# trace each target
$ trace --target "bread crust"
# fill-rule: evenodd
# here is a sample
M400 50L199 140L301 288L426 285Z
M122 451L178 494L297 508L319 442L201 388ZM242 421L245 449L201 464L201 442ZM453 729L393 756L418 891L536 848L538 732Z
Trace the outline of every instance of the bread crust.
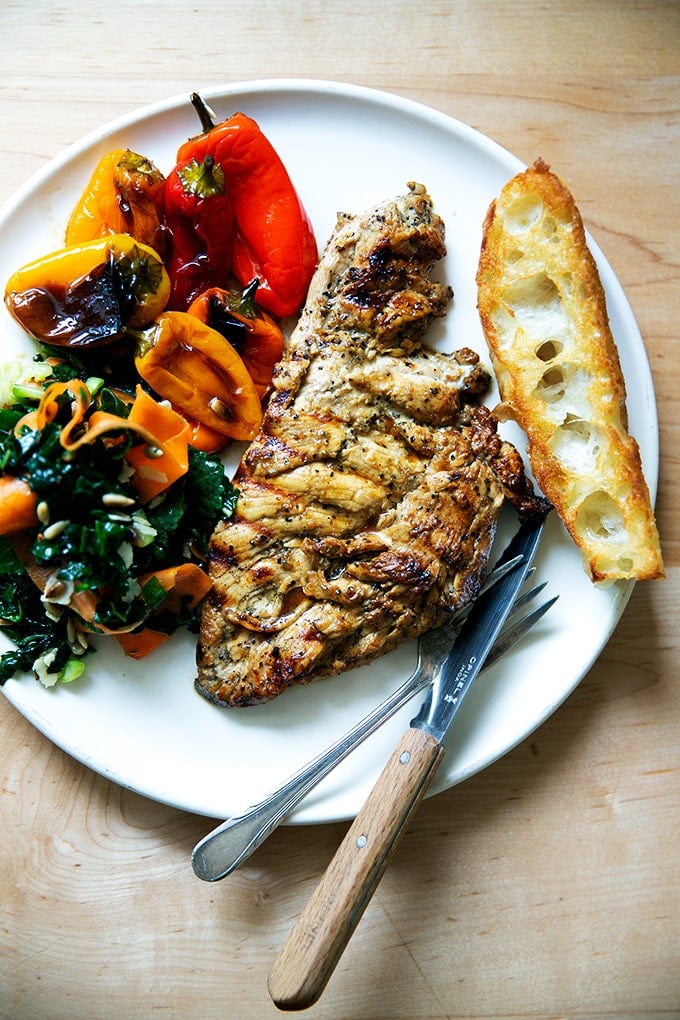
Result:
M478 308L503 402L497 413L514 418L527 434L529 457L536 480L557 511L582 554L586 570L596 583L624 579L655 579L664 575L658 532L636 442L628 432L625 384L607 313L605 295L594 258L588 247L582 220L570 191L541 159L508 182L485 217L477 278Z

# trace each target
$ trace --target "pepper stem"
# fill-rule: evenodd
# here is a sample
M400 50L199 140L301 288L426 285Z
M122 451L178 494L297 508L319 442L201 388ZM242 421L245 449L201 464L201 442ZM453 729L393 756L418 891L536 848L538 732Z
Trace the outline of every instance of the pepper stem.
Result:
M206 198L216 195L223 195L225 191L224 173L220 165L215 163L214 155L206 155L202 161L193 158L187 163L177 169L177 176L186 195L194 195L200 198Z
M191 102L200 120L203 132L208 133L214 128L215 124L212 113L198 93L195 92L191 94Z
M154 345L160 332L160 326L158 322L154 322L147 328L138 330L126 329L126 335L136 341L135 357L140 358L144 356Z
M238 303L238 311L248 318L256 318L256 307L255 302L257 290L260 284L259 277L254 277L241 293Z

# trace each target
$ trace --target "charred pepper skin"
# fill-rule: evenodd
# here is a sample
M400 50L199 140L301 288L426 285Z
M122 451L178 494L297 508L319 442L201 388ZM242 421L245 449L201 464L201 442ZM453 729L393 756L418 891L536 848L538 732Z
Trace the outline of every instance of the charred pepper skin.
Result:
M164 218L170 241L170 253L166 263L172 287L169 305L170 310L186 311L191 302L204 290L212 286L226 286L230 270L233 249L234 215L232 199L226 192L224 174L211 154L198 159L193 155L180 159L166 180L164 194Z
M211 288L202 293L189 307L188 313L195 316L222 335L236 350L245 364L260 398L264 398L271 388L273 369L282 357L285 341L283 333L272 317L258 307L255 300L259 282L256 277L241 293L219 288Z
M165 181L164 175L148 158L129 149L115 149L105 155L96 166L88 183L71 213L66 232L66 246L76 245L110 234L129 234L139 242L155 249L161 256L165 256L165 232L163 224L163 200Z
M58 347L96 348L124 338L127 330L143 328L153 321L166 306L170 293L170 282L162 261L154 250L126 234L115 234L59 250L22 267L11 276L6 286L5 301L10 313L28 333L43 343Z
M235 224L231 270L243 288L255 277L259 279L258 304L278 318L296 315L302 306L318 259L318 250L312 225L282 160L255 120L240 112L215 125L201 97L193 93L192 102L201 118L204 132L180 147L177 157L178 164L211 156L224 174L225 186L233 204Z

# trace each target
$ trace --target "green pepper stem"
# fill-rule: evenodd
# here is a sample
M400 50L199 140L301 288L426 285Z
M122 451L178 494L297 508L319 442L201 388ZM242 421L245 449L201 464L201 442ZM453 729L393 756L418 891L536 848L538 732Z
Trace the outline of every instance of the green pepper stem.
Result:
M214 155L206 155L202 161L193 158L183 166L177 168L177 175L186 195L194 195L201 199L225 194L225 179L224 172L219 164L215 163Z
M203 132L208 133L213 129L215 125L212 114L200 95L195 92L191 94L191 102L200 120Z
M135 356L139 358L143 357L155 344L160 328L158 322L154 322L147 328L138 330L126 329L126 335L136 342Z
M256 318L256 294L260 281L258 277L254 277L241 293L238 303L237 310L246 317L251 319Z

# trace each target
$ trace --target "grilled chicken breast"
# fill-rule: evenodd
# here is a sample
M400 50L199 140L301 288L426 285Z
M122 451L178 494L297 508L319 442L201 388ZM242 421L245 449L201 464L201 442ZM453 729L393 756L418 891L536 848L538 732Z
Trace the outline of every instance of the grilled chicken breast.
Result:
M422 185L411 185L408 193L361 216L341 216L314 276L302 315L275 374L274 391L260 431L243 458L234 481L240 492L235 517L217 526L211 542L210 571L214 587L204 606L198 653L197 691L221 705L243 706L271 700L291 685L357 667L436 625L476 595L483 579L501 503L509 497L523 514L544 508L527 483L518 451L499 439L491 414L479 404L490 378L470 349L444 355L421 345L432 318L444 316L451 290L431 278L432 269L445 253L444 227Z

